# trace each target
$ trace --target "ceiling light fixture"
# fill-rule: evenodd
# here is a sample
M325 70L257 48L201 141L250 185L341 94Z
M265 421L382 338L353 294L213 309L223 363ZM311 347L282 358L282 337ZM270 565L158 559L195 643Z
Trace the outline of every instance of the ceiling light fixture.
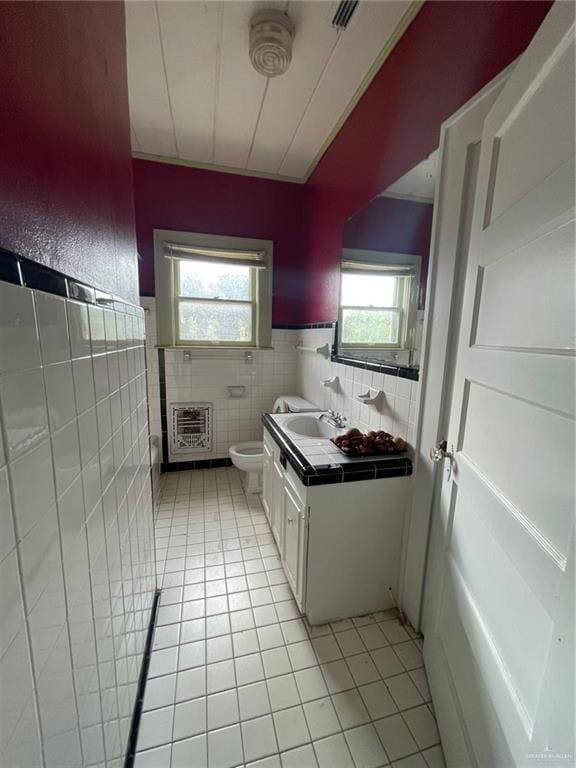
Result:
M284 74L290 66L292 55L292 45L295 31L293 23L286 14L275 9L264 9L257 12L250 21L250 58L253 66L258 73L268 77L274 77Z

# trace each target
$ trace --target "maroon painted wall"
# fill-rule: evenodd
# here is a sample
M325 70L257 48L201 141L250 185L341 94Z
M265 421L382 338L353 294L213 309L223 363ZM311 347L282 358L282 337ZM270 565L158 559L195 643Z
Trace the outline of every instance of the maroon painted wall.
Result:
M385 197L376 197L356 215L345 222L343 229L343 247L401 253L421 256L421 278L418 302L419 308L424 308L433 212L433 204Z
M0 91L2 95L0 200L0 246L135 302L138 295L126 65L124 5L120 2L96 2L85 0L81 2L0 2Z
M301 322L321 322L335 320L337 316L340 254L344 222L377 194L423 159L438 146L441 123L452 114L521 53L529 43L551 5L549 1L520 2L492 1L450 2L428 0L383 65L360 101L321 160L310 181L309 229L307 251L307 300Z
M167 229L274 240L273 324L297 324L306 312L304 283L306 188L302 185L135 159L133 163L134 175L138 250L141 257L140 270L140 289L143 294L154 294L154 272L153 229Z

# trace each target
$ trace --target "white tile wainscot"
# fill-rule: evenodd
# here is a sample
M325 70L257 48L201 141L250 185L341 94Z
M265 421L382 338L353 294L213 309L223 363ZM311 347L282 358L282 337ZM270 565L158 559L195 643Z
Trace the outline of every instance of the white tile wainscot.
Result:
M162 457L162 461L184 461L223 458L228 457L228 449L234 443L262 439L261 414L271 411L277 395L296 393L296 353L293 347L298 336L298 331L274 329L272 333L272 349L251 349L253 363L247 364L244 359L244 350L210 351L194 355L190 361L184 360L184 349L165 349L166 393L169 419L169 405L174 402L213 402L213 435L212 452L193 452L176 456ZM146 309L148 380L151 433L161 435L159 375L158 368L158 351L156 347L156 324L155 299L142 297L141 304ZM229 398L227 388L231 385L244 385L247 394L240 398Z
M82 766L121 767L126 749L153 597L156 588L144 357L144 324L141 309L114 310L70 301L53 295L0 282L0 604L2 628L0 634L0 766L75 768Z
M343 414L351 425L365 431L382 429L406 440L410 446L414 446L418 382L333 362L319 354L300 351L297 368L297 393L325 410L332 409ZM298 337L306 347L318 347L327 343L332 346L334 333L333 329L308 329L297 332ZM375 394L381 390L386 394L382 409L359 402L356 398L370 389ZM340 387L337 392L323 386L321 382L338 375Z

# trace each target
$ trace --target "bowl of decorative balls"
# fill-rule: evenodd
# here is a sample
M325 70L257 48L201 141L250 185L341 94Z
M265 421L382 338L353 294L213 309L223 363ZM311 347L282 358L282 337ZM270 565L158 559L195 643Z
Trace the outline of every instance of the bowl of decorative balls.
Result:
M396 437L382 430L363 433L356 428L352 428L343 434L330 439L340 451L348 456L357 456L362 457L375 455L398 454L406 451L406 443L404 439L400 437Z

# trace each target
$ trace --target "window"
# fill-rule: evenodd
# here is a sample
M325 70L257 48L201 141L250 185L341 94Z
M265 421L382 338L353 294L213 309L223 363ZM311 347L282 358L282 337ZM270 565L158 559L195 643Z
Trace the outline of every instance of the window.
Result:
M156 240L156 289L159 345L164 346L231 347L236 346L254 347L271 345L271 243L238 238L163 232Z
M347 348L394 348L401 349L407 346L413 325L413 311L415 295L415 271L413 265L387 264L369 262L343 261L341 279L340 326L340 346Z

